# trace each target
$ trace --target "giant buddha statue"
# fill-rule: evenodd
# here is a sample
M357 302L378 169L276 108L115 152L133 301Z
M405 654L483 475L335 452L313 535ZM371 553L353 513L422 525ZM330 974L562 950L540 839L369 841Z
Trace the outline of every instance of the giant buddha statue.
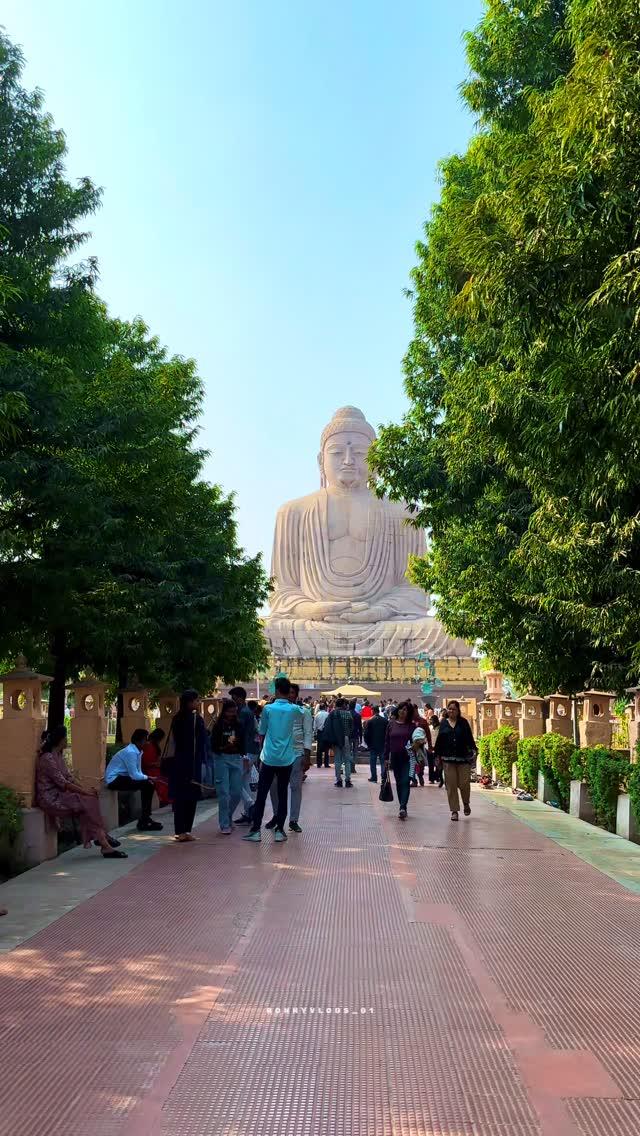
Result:
M337 411L322 433L319 459L321 490L282 505L277 515L272 564L274 592L265 631L276 656L307 658L332 656L387 657L414 657L425 651L430 658L469 657L472 650L461 640L451 640L437 620L428 616L429 597L410 583L406 575L410 554L424 555L426 534L407 523L410 514L404 506L375 496L367 486L367 452L376 434L360 410L348 406Z

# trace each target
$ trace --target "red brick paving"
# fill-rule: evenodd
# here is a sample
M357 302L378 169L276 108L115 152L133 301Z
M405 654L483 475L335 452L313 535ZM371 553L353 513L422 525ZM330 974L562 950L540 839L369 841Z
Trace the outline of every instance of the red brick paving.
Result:
M261 847L218 836L215 821L199 829L199 844L169 847L0 960L1 1136L204 1136L602 1136L636 1136L640 1128L640 1025L638 1021L640 936L636 897L475 793L472 821L451 825L443 793L434 788L413 791L408 823L396 821L394 807L380 805L362 767L353 792L334 790L330 773L313 771L305 788L301 836L276 846L266 832Z

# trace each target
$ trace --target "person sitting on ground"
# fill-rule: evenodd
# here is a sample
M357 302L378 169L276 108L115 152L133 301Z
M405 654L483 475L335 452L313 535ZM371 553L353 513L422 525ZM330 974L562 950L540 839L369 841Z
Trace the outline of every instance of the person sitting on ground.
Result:
M160 806L163 807L169 804L168 785L167 779L162 775L161 770L162 744L166 736L165 731L160 728L156 728L149 735L148 739L142 746L141 768L143 773L154 782Z
M96 789L86 788L79 783L68 768L63 756L67 743L67 729L63 725L47 732L38 752L36 767L36 780L35 803L46 815L57 821L66 818L72 818L78 823L84 847L88 849L93 841L100 847L104 858L126 858L127 854L119 849L119 842L109 838L100 810Z
M141 812L136 828L141 831L162 831L162 824L153 820L151 816L153 797L155 786L154 781L143 772L141 765L143 744L148 740L149 734L146 729L140 728L133 732L130 743L117 752L110 760L105 773L105 784L109 790L118 791L140 792Z

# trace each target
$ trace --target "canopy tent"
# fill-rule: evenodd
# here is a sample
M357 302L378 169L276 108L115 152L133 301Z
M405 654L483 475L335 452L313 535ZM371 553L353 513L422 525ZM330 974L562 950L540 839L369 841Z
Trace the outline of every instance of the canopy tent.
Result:
M324 697L333 696L338 696L347 698L368 697L381 697L381 692L372 691L356 684L346 684L330 691L324 692Z

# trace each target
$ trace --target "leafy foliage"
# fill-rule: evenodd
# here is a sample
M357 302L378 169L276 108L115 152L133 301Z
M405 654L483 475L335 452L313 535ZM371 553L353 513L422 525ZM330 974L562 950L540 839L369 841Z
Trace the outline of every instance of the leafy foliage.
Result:
M489 750L491 763L495 771L497 780L506 785L511 786L512 780L512 767L517 755L518 733L509 726L502 726L489 735Z
M247 558L237 544L234 500L201 479L205 453L195 445L204 392L194 361L169 355L140 318L128 323L111 317L96 294L97 268L93 261L69 268L68 260L87 236L77 227L99 205L99 193L87 178L73 187L65 177L66 140L43 111L41 94L26 92L20 82L22 60L19 51L0 33L0 311L0 655L28 652L30 659L55 675L50 704L50 723L64 719L64 682L91 668L122 686L135 675L153 686L193 684L209 689L217 674L229 679L247 677L266 661L266 648L256 610L267 596L267 582L259 558Z
M615 832L616 828L617 800L620 793L625 791L633 768L628 760L602 746L595 746L581 751L585 777L598 824L611 832Z
M551 784L562 808L567 811L569 805L570 789L570 783L572 779L582 779L582 766L581 753L570 739L552 732L544 735L541 747L541 769Z
M636 763L631 765L628 779L627 788L631 801L632 808L637 822L640 825L640 765L637 760L640 756L640 747L637 747L636 754Z
M13 843L22 830L23 826L22 808L23 800L15 791L0 784L0 839L5 839L9 844Z
M533 795L538 793L538 774L541 767L543 755L543 736L534 736L527 738L520 738L517 743L517 764L519 783L527 791Z
M438 614L451 634L482 643L487 655L521 687L543 695L553 689L577 690L589 683L621 690L640 661L640 387L640 192L636 173L640 143L640 24L635 0L491 0L484 21L467 42L472 73L463 94L482 124L466 153L443 162L441 199L425 229L413 275L414 337L404 363L411 406L403 424L384 429L371 458L378 488L415 505L417 523L432 530L431 551L413 565L413 580L438 596Z
M490 735L487 735L478 737L477 742L478 751L482 772L484 776L491 777L492 773L492 764L490 752Z

